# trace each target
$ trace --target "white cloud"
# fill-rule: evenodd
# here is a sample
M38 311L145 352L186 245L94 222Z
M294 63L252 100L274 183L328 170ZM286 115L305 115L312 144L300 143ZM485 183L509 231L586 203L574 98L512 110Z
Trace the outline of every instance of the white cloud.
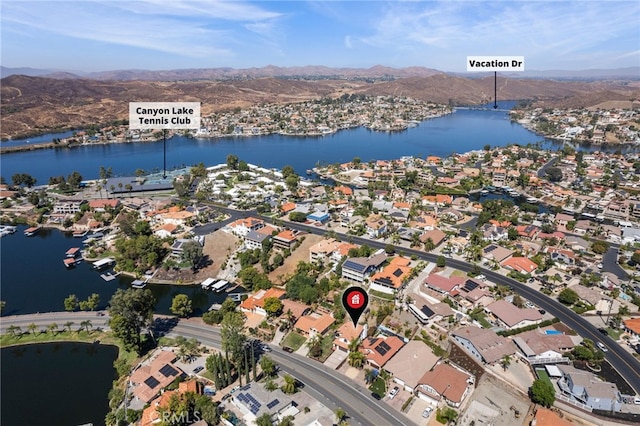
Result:
M269 23L264 21L276 18L280 15L249 4L234 2L207 2L146 0L137 2L117 1L102 1L40 2L34 8L34 3L9 1L3 4L2 17L3 26L28 28L70 37L154 50L190 57L228 56L233 53L229 47L238 27L229 27L227 21L251 22L247 27L253 31L262 28L263 34Z

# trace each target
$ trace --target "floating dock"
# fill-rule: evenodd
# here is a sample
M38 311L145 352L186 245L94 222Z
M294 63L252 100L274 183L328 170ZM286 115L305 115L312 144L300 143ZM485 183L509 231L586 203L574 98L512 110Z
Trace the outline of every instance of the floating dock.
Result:
M106 272L106 273L100 275L102 279L108 282L116 279L120 272L114 274L110 272Z
M66 268L72 268L74 267L82 261L82 258L66 257L68 258L63 259L63 262Z
M132 288L141 289L146 287L146 281L140 280L134 280L131 285Z

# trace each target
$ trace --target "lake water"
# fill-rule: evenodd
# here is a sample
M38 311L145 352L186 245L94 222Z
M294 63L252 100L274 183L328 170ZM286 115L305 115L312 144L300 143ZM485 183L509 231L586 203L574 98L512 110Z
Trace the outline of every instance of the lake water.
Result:
M89 262L83 262L73 269L66 269L62 261L66 252L69 248L82 246L80 238L76 238L56 230L43 230L34 237L24 237L23 230L27 227L19 226L17 232L2 238L2 254L0 258L0 280L2 288L2 300L7 303L3 315L11 315L43 312L64 311L64 298L74 293L80 300L86 300L93 292L100 295L100 309L104 309L117 288L128 288L133 278L120 275L114 280L107 282L100 277L101 272L94 271ZM202 290L200 286L147 285L157 299L156 312L169 315L172 298L179 293L187 294L192 301L196 315L206 310L214 303L219 303L226 297L226 293L214 293Z
M441 156L481 149L486 145L503 146L513 143L524 145L544 141L541 137L517 124L511 122L506 111L480 110L458 110L452 114L422 122L417 126L401 132L376 132L361 128L346 130L321 137L304 137L276 135L249 137L233 137L210 139L197 139L182 137L175 137L167 141L167 165L169 169L204 162L207 166L225 162L227 155L234 154L244 161L270 168L280 168L290 164L300 174L320 163L347 162L358 156L364 161L379 159L392 159L407 155L419 156L436 155ZM85 179L97 179L100 166L109 167L118 175L131 175L138 168L148 171L161 170L163 166L163 141L140 143L130 143L49 149L7 154L1 157L1 173L8 181L14 173L28 173L37 178L39 183L46 183L51 176L67 176L77 169ZM514 105L506 102L499 107L509 109ZM552 141L546 141L547 146L552 146Z
M113 382L117 377L113 364L118 355L118 347L84 343L54 342L50 343L26 345L0 349L1 360L0 369L2 379L0 382L1 402L0 418L2 426L47 425L60 425L71 426L91 423L96 426L105 424L104 419L109 410L108 403L108 394Z

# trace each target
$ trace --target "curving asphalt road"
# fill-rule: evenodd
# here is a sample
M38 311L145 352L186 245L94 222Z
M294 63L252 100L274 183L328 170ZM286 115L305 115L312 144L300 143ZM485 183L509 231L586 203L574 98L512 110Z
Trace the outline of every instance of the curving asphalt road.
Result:
M340 407L346 411L351 424L368 425L392 424L413 425L410 420L371 396L371 392L346 378L340 373L310 359L282 351L279 347L273 346L269 354L282 370L292 375L304 384L304 390L319 401L333 410ZM93 328L108 328L109 315L99 316L94 312L55 312L51 313L20 315L0 318L0 333L5 333L7 328L13 325L19 326L24 332L31 323L43 330L55 321L62 330L66 322L73 322L72 330L79 329L81 321L90 320ZM205 345L221 349L221 338L218 328L187 320L178 320L173 318L168 321L166 316L157 316L153 334L162 333L169 335L179 335L189 338L195 338Z

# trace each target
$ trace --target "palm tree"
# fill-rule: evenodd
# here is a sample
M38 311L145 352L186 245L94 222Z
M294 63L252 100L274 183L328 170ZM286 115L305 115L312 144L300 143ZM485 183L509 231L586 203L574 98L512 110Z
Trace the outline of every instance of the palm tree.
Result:
M65 328L67 328L67 331L71 332L71 326L75 324L74 323L73 321L67 321L64 325Z
M16 334L21 333L21 328L18 326L12 324L12 325L7 328L6 331L9 334L13 336L18 335Z
M361 368L364 364L366 359L365 355L361 352L357 351L353 351L348 354L348 362L350 366L357 368Z
M336 417L337 423L340 424L345 420L346 416L346 411L340 407L339 407L335 409L334 413Z
M32 323L28 325L28 331L33 334L35 334L35 332L38 328L38 326L34 323Z
M47 327L47 332L56 333L56 335L59 327L55 322L51 324Z
M80 330L83 328L85 328L87 332L89 332L89 328L93 327L92 326L91 320L85 320L80 323Z
M292 376L288 374L287 374L282 378L284 379L284 383L281 388L284 393L288 394L292 394L296 392L297 388L297 383L296 379Z
M502 359L500 363L503 368L504 372L508 368L511 363L511 359L510 355L505 355Z
M357 351L360 344L359 338L355 337L349 341L348 348L349 352Z

